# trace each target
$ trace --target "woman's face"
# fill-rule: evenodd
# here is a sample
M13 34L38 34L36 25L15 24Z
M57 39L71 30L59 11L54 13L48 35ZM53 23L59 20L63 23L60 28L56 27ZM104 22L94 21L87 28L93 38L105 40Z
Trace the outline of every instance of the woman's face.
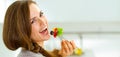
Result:
M48 29L48 24L46 19L44 15L43 14L43 13L38 7L36 4L32 3L32 5L31 3L29 7L30 9L30 20L32 29L31 30L31 37L33 41L38 42L42 42L49 39L50 37L50 35Z

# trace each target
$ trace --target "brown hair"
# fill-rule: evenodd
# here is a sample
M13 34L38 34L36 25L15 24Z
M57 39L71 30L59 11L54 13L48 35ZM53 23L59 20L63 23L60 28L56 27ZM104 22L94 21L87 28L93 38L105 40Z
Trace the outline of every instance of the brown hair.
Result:
M30 0L26 0L24 1L16 1L8 7L8 8L5 15L3 30L3 40L7 48L11 50L15 50L19 48L20 47L21 47L27 50L31 50L30 51L38 53L39 52L43 55L47 57L59 57L58 53L58 49L57 51L53 51L53 54L51 53L48 52L41 47L37 45L39 44L34 43L30 38L31 34L31 25L29 20L30 16L29 4L30 5L32 3L36 4L34 1ZM55 54L56 52L56 55L53 55Z

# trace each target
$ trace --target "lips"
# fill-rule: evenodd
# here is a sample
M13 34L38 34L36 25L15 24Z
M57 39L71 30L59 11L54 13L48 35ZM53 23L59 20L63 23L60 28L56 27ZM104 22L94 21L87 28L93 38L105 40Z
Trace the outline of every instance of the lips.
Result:
M42 34L47 34L48 31L46 30L48 30L46 26L45 28L44 28L39 32Z
M47 27L46 29L39 33L42 33L46 31L47 31Z

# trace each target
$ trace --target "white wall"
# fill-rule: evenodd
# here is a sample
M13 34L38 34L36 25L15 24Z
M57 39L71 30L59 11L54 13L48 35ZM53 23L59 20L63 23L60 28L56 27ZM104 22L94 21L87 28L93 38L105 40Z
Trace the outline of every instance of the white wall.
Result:
M0 10L0 18L1 16L0 23L2 23L3 22L5 13L5 5L6 7L5 2L4 0L1 0L0 5L1 9Z
M0 0L0 9L1 7L0 12L0 16L1 20L0 18L0 23L3 23L5 14L8 7L11 3L14 3L12 2L16 0L8 0L10 1L6 0Z
M120 21L120 0L35 0L38 1L38 4L43 11L47 16L49 21L52 22L90 22L92 21L97 22L101 22L105 21L105 22L109 21L107 22L112 21Z

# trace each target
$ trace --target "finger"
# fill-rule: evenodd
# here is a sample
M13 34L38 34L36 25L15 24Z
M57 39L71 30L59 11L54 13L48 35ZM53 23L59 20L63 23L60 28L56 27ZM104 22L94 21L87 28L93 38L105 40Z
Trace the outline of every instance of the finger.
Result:
M76 46L73 40L71 41L70 42L74 50L76 47Z
M62 50L62 54L65 55L66 55L66 52L63 48Z
M61 45L61 49L59 53L59 54L63 55L67 54L66 53L64 49L64 41L66 40L62 40Z
M63 41L65 40L62 40L61 43L61 50L63 47Z
M69 50L69 52L72 52L73 50L73 48L70 42L68 41L66 41L67 46Z
M66 40L62 40L62 45L61 43L62 49L62 50L66 52L67 54L68 51L67 50L68 48L66 44Z
M67 40L63 41L63 48L66 53L70 52L69 51L69 49L67 45L67 41L65 41Z

